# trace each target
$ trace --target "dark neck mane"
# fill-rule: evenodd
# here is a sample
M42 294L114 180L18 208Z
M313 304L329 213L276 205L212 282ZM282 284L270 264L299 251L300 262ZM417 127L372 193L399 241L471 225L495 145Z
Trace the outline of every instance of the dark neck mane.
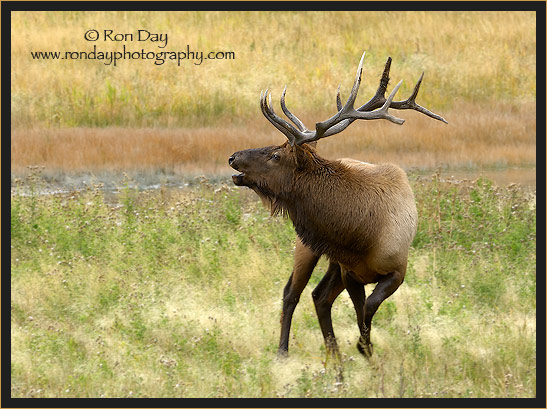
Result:
M353 233L355 229L356 221L351 208L351 202L357 198L353 192L357 192L362 207L364 191L351 185L357 183L353 170L339 162L328 161L313 154L313 165L307 167L305 171L295 171L291 190L272 199L272 214L287 214L291 219L301 241L317 254L326 254L329 258L348 261L353 260L357 254L369 247L366 237L356 238Z

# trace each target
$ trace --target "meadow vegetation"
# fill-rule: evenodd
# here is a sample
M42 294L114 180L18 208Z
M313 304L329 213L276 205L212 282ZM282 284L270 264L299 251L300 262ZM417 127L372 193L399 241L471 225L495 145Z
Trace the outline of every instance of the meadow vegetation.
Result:
M267 12L85 12L14 12L11 29L17 33L12 42L12 119L15 126L55 123L64 127L95 126L196 126L229 121L248 121L258 116L257 101L261 89L272 87L279 93L285 83L289 85L288 102L298 112L333 111L335 91L340 82L344 96L350 91L356 66L363 51L367 52L361 95L373 95L387 56L393 57L392 78L405 80L399 95L408 95L422 71L426 72L421 100L427 106L444 112L461 100L487 105L494 101L508 102L515 105L535 101L535 64L536 28L534 12L358 12ZM237 56L232 60L208 60L198 66L187 60L180 66L168 62L156 66L153 61L125 60L114 67L95 60L59 60L55 61L33 60L29 51L90 51L94 45L106 51L120 50L124 43L129 50L164 51L186 51L188 44L193 51L230 50ZM165 50L149 42L84 41L84 33L91 28L99 30L113 29L115 33L133 33L142 28L168 35L169 40Z
M231 170L227 163L228 157L235 151L255 147L281 144L287 139L264 118L244 126L173 129L74 128L66 129L15 129L12 133L12 170L19 175L25 174L27 164L44 165L49 174L54 175L63 172L136 172L142 170L178 175L197 174L229 174ZM326 158L350 157L372 163L393 162L406 169L415 168L429 171L440 166L451 169L464 168L476 168L534 167L536 162L536 107L509 108L499 105L495 113L488 109L479 108L472 112L465 112L465 107L461 107L460 114L451 118L449 126L414 112L401 112L396 115L408 119L403 126L375 121L354 124L341 134L322 140L319 145L319 153Z
M15 397L532 397L536 395L536 204L534 187L498 186L484 178L462 182L436 175L428 179L417 176L434 169L536 167L536 21L534 12L342 12L246 12L95 12L17 11L12 13L11 68L11 395ZM229 184L227 159L236 150L282 143L286 139L261 116L258 101L261 89L272 88L276 107L284 85L288 85L287 104L309 127L335 113L335 92L340 83L342 98L347 98L362 51L367 50L358 104L375 93L387 56L393 57L390 86L404 79L397 100L407 98L423 70L426 74L417 101L449 120L448 126L414 112L396 111L406 122L401 128L386 121L360 121L338 136L320 141L319 154L328 158L349 157L375 163L394 162L409 171L421 218L404 285L378 309L371 332L376 354L369 362L356 351L358 333L353 306L345 291L334 304L333 321L343 356L344 382L336 382L333 364L325 361L325 350L310 293L328 265L321 260L294 314L288 359L276 360L282 290L290 274L295 233L290 220L271 217L252 192ZM119 51L124 44L130 51L233 51L236 59L193 62L118 61L116 66L93 60L34 60L29 52L38 51ZM138 189L139 182L126 176L113 194L97 178L84 189L53 193L52 174L132 174L142 171L189 180L190 175L205 173L224 183L201 179L185 188ZM90 29L135 33L139 28L169 35L168 47L136 42L85 41L84 33Z
M336 89L340 83L343 99L348 95L360 55L367 52L358 102L365 101L375 92L386 58L392 56L391 84L404 80L397 99L406 99L422 71L426 73L418 101L448 119L449 125L439 124L414 112L400 114L408 120L402 128L390 123L356 123L343 134L325 142L323 152L329 157L349 155L372 162L396 159L402 165L431 169L442 164L454 167L535 164L536 29L535 12L478 12L428 11L406 12L370 11L286 12L276 11L196 12L20 12L13 13L12 67L12 168L22 174L27 165L45 165L51 172L105 169L126 170L139 166L215 173L233 151L267 143L280 143L280 135L261 117L258 102L261 89L272 88L274 100L278 99L284 85L288 84L287 103L309 126L334 114ZM184 59L179 67L170 61L156 66L153 61L125 60L114 66L95 60L32 60L30 51L91 51L94 44L103 51L119 51L124 44L128 50L169 51L235 51L234 60L205 60L200 66ZM86 41L83 34L91 28L129 34L144 29L168 34L169 41L164 50L145 42Z
M413 179L420 218L418 233L411 249L407 278L401 288L380 307L371 327L375 354L369 362L355 350L358 334L353 307L345 291L334 303L333 322L344 359L345 382L337 384L333 364L325 361L325 352L310 293L325 272L326 262L322 259L294 315L289 358L276 360L282 289L291 271L295 233L289 219L269 217L252 192L202 180L190 189L162 189L152 192L133 189L129 180L116 196L106 196L99 186L63 194L41 195L43 180L35 170L29 179L14 184L11 207L11 392L13 397L534 397L536 392L536 269L535 192L514 185L501 189L484 179L459 183L436 174L432 181Z

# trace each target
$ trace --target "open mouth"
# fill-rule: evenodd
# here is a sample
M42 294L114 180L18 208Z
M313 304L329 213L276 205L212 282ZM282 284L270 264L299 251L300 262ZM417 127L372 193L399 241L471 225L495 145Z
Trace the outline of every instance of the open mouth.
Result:
M234 184L238 186L242 186L244 182L243 183L243 179L245 175L244 173L239 173L241 174L236 174L232 175L232 179Z

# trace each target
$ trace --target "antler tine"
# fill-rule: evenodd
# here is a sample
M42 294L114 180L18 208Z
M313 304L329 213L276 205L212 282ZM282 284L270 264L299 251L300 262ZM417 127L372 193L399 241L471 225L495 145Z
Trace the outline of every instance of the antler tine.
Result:
M356 76L350 95L345 105L341 108L341 101L339 95L339 90L338 88L337 101L337 106L340 108L337 114L323 122L316 123L316 132L311 141L317 140L323 137L326 131L331 127L335 125L345 118L341 118L341 116L349 111L354 111L354 103L357 95L361 80L362 68L363 63L366 52L363 52L359 65L357 69Z
M297 129L291 124L280 117L275 113L271 100L271 92L268 96L268 102L266 102L266 94L264 95L263 100L263 104L264 108L263 112L269 121L287 137L292 147L296 144L300 145L305 142L310 136L312 132L306 129L305 131L301 131Z
M348 110L351 108L352 110L360 86L362 74L362 68L364 59L366 52L363 52L357 71L355 80L349 97L344 108Z
M389 80L389 74L392 60L389 56L385 64L384 70L382 74L379 86L374 96L367 102L357 109L357 111L370 111L379 107L383 105L385 101L385 94Z
M415 100L419 90L422 81L424 76L424 71L417 82L413 91L411 95L407 100L398 102L393 102L392 108L397 109L412 109L422 113L430 117L448 124L448 122L442 117L432 112L416 103Z
M275 114L271 100L271 94L269 94L269 103L265 104L267 112L271 119L275 121L278 125L284 128L285 132L283 132L287 137L292 147L295 144L299 144L303 143L309 136L310 131L301 131L297 129L291 124Z
M341 84L340 84L337 89L337 94L336 99L338 111L342 110L343 107L341 102L340 93Z
M281 121L286 122L277 116L273 110L269 107L266 99L269 93L269 89L265 89L267 90L263 92L261 90L260 103L262 112L267 119L281 132L287 137L291 145L293 145L295 140L294 135L291 134L286 127L283 126L282 123L277 121L277 119ZM271 99L271 93L270 95L270 101Z
M417 95L423 79L425 73L423 71L415 86L413 91L411 95L407 100L407 101L411 101L414 102Z
M394 88L388 97L386 101L380 109L376 111L371 111L374 112L384 112L385 114L385 118L391 121L392 122L402 125L404 123L404 119L397 118L392 116L388 113L388 109L392 103L394 97L397 92L402 84L403 80L401 80Z
M297 126L300 131L305 132L310 132L310 130L306 128L306 127L301 120L289 111L285 104L285 98L287 86L285 84L285 86L282 93L280 102L281 106L282 109L286 116Z

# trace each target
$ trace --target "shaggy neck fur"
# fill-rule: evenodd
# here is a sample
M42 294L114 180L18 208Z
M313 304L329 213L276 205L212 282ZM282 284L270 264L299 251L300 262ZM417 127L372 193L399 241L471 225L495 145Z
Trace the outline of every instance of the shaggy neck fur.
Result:
M349 262L367 250L372 244L370 238L375 237L381 218L374 202L378 198L374 191L380 192L381 187L376 184L371 176L362 174L337 161L330 161L320 157L311 149L296 147L295 156L297 165L290 182L284 186L284 190L276 192L263 190L260 194L270 202L272 214L287 214L293 222L296 231L301 240L317 254L325 254L332 259Z

